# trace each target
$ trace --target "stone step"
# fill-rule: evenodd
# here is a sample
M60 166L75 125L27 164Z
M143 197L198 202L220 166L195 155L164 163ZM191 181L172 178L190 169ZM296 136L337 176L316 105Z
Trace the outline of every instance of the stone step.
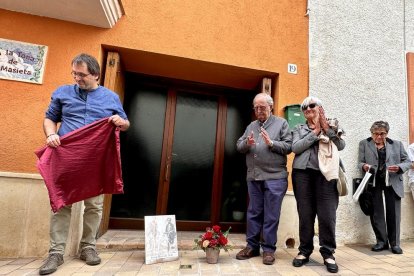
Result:
M108 230L105 234L98 239L96 246L99 251L108 251L139 250L145 250L145 234L143 230ZM177 234L178 250L190 250L194 248L194 239L198 238L201 232L184 231L179 231ZM246 244L245 239L245 234L235 233L234 234L230 233L228 237L230 243L234 249L240 249L244 248Z

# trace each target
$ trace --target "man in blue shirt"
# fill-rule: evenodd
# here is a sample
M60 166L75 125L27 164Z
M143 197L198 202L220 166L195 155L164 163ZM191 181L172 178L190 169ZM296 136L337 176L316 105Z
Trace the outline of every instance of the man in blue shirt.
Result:
M86 54L81 54L72 59L72 76L77 84L60 86L52 95L51 101L44 120L43 127L46 138L46 145L57 148L60 144L60 136L64 135L79 128L101 119L108 117L108 121L119 127L121 131L126 131L130 124L124 111L118 95L110 90L99 85L100 71L100 66L95 58ZM53 274L62 263L68 234L71 215L71 205L62 208L55 213L51 213L50 230L50 246L48 258L39 270L39 275ZM85 209L83 216L83 232L80 244L80 259L84 260L89 265L98 265L101 261L96 251L96 237L102 215L104 195L101 195L84 200Z

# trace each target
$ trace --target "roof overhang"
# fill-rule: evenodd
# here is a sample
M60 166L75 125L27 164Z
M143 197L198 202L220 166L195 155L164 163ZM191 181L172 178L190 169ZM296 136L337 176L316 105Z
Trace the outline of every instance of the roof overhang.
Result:
M112 28L124 13L121 0L29 0L0 0L0 9L9 10L34 15L41 16L88 25L104 28Z

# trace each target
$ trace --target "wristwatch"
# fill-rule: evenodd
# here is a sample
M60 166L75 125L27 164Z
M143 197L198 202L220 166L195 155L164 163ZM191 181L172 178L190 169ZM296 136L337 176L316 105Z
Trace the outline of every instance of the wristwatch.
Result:
M269 148L273 147L273 143L274 144L272 140L268 146L271 147Z

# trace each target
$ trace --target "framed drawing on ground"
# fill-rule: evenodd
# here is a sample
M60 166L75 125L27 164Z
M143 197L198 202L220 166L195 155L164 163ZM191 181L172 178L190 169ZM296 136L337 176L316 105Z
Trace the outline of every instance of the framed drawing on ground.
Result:
M178 253L177 236L175 215L161 215L157 216L145 216L145 264L151 264L161 262L173 261L178 259Z

